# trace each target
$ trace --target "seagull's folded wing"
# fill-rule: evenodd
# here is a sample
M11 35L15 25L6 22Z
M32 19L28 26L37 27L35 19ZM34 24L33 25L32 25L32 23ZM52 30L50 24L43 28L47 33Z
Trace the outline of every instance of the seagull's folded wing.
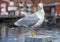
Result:
M32 26L37 23L39 19L36 15L37 14L33 14L29 15L21 19L20 19L17 21L15 23L16 26Z

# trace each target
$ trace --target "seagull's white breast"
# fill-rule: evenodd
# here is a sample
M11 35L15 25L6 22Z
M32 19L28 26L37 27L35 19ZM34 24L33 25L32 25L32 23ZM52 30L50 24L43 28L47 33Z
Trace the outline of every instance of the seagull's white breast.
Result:
M44 16L36 14L39 19L39 21L34 25L31 27L36 27L42 24L44 20Z

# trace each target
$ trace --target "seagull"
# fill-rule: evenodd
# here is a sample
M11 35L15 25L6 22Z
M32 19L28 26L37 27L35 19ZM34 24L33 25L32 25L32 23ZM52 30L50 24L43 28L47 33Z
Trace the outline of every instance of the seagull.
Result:
M31 27L36 27L42 24L44 20L45 13L43 8L43 4L41 3L39 3L38 6L38 11L32 14L26 16L18 20L14 23L15 25L21 27L19 26Z
M38 6L38 11L34 12L36 13L30 14L16 21L14 24L19 27L21 26L24 27L29 27L33 28L39 26L43 23L45 14L43 7L43 3L39 3ZM33 31L32 33L34 34Z

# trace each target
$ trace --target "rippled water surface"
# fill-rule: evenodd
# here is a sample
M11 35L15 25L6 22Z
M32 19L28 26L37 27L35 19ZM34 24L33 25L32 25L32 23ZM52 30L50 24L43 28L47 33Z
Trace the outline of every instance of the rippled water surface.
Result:
M1 37L0 40L0 42L24 42L23 39L24 39L24 35L29 35L27 34L31 35L31 32L25 33L26 34L22 33L21 34L21 30L12 28L13 29L9 28L8 33L9 34L5 35L6 34L4 30L4 29L3 27L2 33L0 37ZM41 30L36 34L41 34L48 35L52 36L53 40L52 38L52 42L60 42L60 31L56 30Z

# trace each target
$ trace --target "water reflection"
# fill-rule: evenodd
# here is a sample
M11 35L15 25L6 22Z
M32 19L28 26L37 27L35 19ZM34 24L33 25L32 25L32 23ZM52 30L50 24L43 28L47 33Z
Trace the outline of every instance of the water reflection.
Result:
M1 39L0 39L0 42L25 42L23 40L25 34L22 33L23 32L22 29L19 28L16 28L14 29L14 28L9 28L9 29L7 29L8 30L8 32L4 31L5 28L2 28L3 29L1 34ZM44 29L39 31L40 31L37 33L37 36L39 34L49 35L52 36L53 39L53 42L60 42L60 31L57 30L44 30ZM29 33L26 33L26 35ZM6 33L8 33L6 34ZM30 35L30 34L29 35ZM7 36L6 36L7 35Z

